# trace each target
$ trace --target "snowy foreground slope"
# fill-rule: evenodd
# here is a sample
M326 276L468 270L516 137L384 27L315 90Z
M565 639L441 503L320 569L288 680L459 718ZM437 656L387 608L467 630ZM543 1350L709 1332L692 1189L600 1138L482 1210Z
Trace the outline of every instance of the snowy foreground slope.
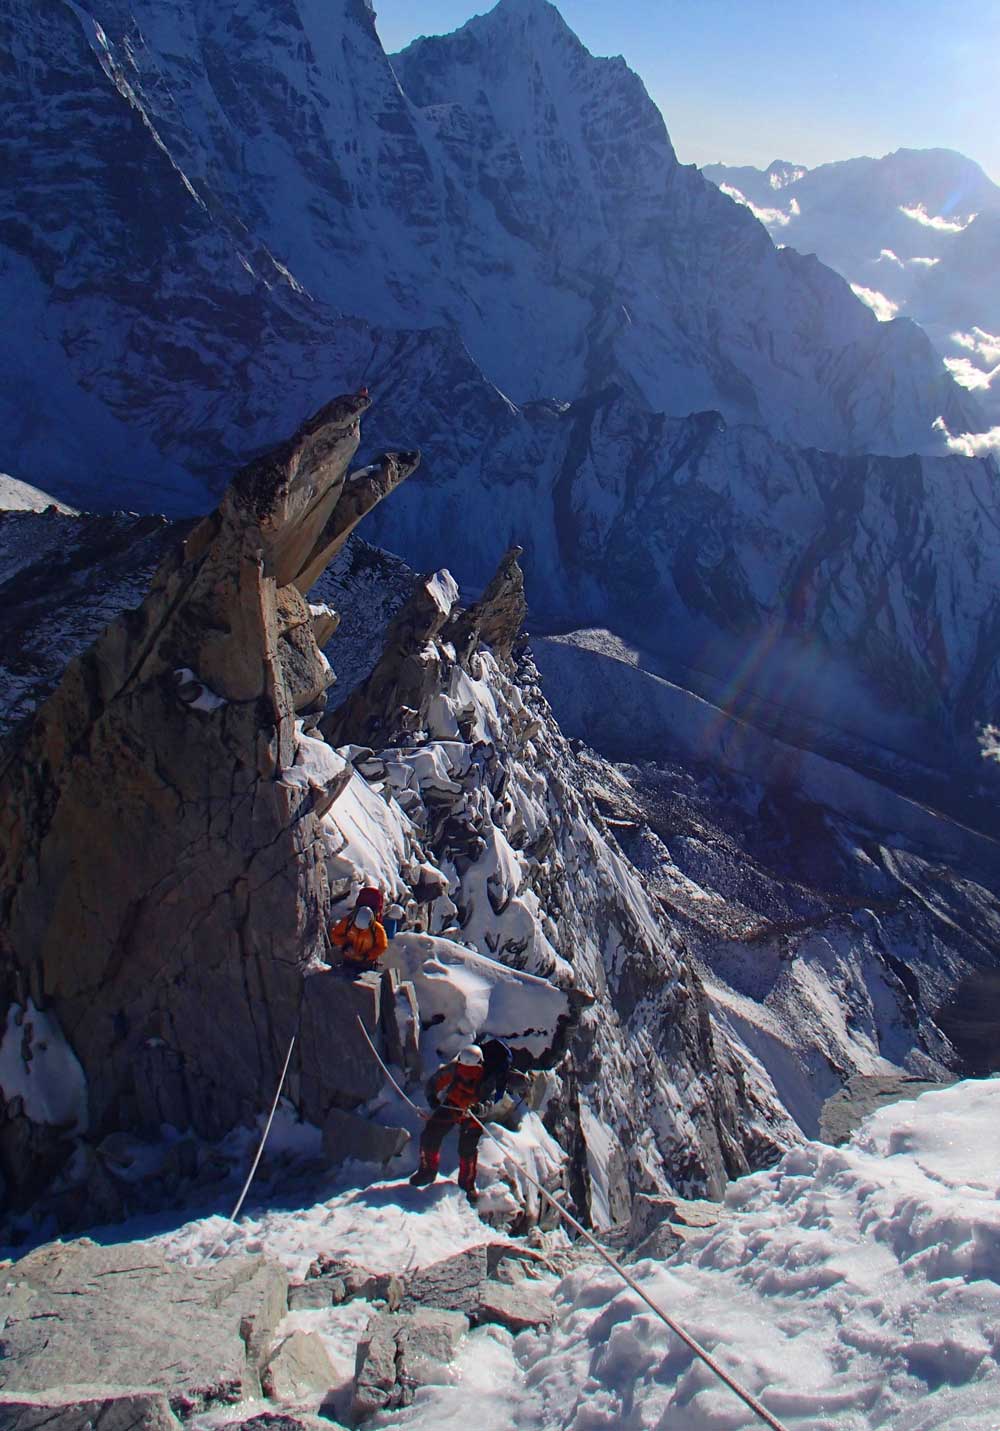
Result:
M1000 1387L1000 1198L996 1153L1000 1081L966 1082L871 1116L850 1144L836 1149L812 1142L793 1151L773 1170L740 1179L729 1187L718 1226L693 1235L677 1253L663 1261L643 1260L634 1269L643 1287L791 1429L823 1431L996 1431ZM551 1330L511 1336L493 1327L472 1331L438 1384L419 1390L412 1406L373 1424L417 1431L465 1431L473 1414L479 1431L641 1431L750 1431L757 1421L604 1266L587 1264L570 1273L556 1288L557 1318ZM451 1184L422 1199L391 1178L364 1189L348 1187L312 1208L252 1213L235 1232L216 1218L188 1224L154 1241L170 1255L196 1264L226 1252L264 1250L300 1277L312 1257L346 1255L375 1271L419 1267L486 1239L488 1233ZM353 1347L364 1330L365 1312L355 1303L331 1310L291 1314L281 1331L305 1327L321 1335L345 1384L353 1372Z

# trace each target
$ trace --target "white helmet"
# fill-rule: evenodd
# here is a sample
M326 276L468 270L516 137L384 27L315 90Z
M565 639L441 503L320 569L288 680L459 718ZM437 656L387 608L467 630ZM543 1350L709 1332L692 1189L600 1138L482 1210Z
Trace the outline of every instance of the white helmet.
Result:
M478 1066L483 1064L484 1060L482 1049L477 1044L470 1044L462 1049L457 1056L457 1063L467 1066Z
M354 913L354 922L357 927L361 929L366 929L370 928L374 921L374 911L368 906L359 906Z

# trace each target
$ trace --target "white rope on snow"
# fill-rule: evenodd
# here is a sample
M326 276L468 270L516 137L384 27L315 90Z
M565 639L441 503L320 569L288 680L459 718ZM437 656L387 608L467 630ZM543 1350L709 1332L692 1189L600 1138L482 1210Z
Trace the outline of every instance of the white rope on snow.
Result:
M253 1163L239 1198L229 1220L235 1224L256 1172L275 1116L287 1074L293 1050L298 1036L296 1031L290 1042L272 1107Z
M474 1114L469 1111L467 1115L519 1170L555 1210L559 1216L577 1232L641 1299L660 1320L766 1425L774 1431L790 1431L756 1397L733 1378L706 1349L653 1300L617 1260L562 1205L511 1153L497 1136ZM379 1065L394 1088L425 1122L429 1116L412 1101L395 1080L379 1053L360 1018L356 1016L360 1028Z
M298 1035L298 1028L291 1038L273 1103L252 1166L233 1211L227 1220L234 1227L257 1170L278 1106L290 1063L291 1058ZM222 1245L221 1235L208 1256L212 1258Z

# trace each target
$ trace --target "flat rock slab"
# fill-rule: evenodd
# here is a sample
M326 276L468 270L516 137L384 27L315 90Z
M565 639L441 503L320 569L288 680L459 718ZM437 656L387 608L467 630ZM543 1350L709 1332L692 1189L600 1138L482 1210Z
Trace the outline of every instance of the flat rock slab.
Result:
M150 1388L164 1393L175 1415L183 1416L260 1395L260 1370L286 1307L287 1279L283 1268L260 1257L229 1257L211 1267L191 1268L167 1263L159 1252L135 1243L106 1247L83 1239L40 1248L12 1266L0 1282L0 1383L2 1393L45 1392L47 1388L78 1384Z
M532 1328L550 1325L554 1319L554 1309L551 1297L542 1289L523 1282L513 1285L490 1281L485 1284L477 1318L478 1323L496 1323L515 1333Z
M885 1076L873 1075L855 1075L823 1105L820 1118L820 1140L835 1146L845 1143L868 1115L880 1108L901 1100L917 1098L922 1093L948 1086L955 1080L928 1081L915 1076L902 1074Z
M406 1280L401 1306L401 1311L411 1311L424 1307L461 1312L474 1318L478 1313L487 1276L487 1256L485 1246L476 1246L417 1271Z
M713 1226L719 1221L721 1204L703 1199L686 1199L673 1196L638 1193L633 1200L630 1218L627 1230L627 1246L635 1248L657 1228L666 1223L692 1228L703 1228Z
M317 1334L296 1330L283 1341L269 1359L262 1373L262 1383L265 1393L275 1400L292 1403L322 1400L339 1379L321 1338Z
M410 1139L408 1131L402 1128L384 1126L338 1108L332 1108L327 1115L322 1129L324 1155L335 1165L340 1166L349 1161L385 1165L404 1150Z
M90 1431L164 1431L180 1431L180 1424L171 1411L167 1397L161 1392L108 1387L67 1386L53 1388L43 1393L0 1394L0 1431Z

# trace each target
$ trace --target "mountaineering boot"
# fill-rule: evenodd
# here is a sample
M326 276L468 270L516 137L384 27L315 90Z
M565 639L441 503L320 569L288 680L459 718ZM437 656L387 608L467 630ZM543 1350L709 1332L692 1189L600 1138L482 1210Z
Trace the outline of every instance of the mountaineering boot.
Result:
M464 1191L470 1204L475 1205L479 1199L479 1193L475 1185L477 1166L477 1157L460 1157L458 1180L459 1187Z
M436 1180L440 1155L427 1152L421 1148L419 1166L415 1173L410 1177L409 1182L411 1186L418 1187L428 1186Z

